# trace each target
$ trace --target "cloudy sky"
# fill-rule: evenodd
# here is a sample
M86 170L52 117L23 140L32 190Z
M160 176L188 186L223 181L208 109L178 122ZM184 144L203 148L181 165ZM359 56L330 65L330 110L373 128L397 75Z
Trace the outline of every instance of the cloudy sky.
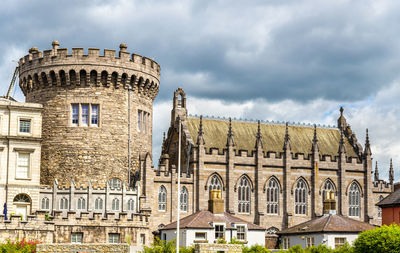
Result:
M154 104L154 118L153 141L155 162L159 154L162 132L167 131L173 92L178 86L186 90L189 113L242 118L326 124L336 124L340 106L345 107L345 115L363 145L365 138L365 129L369 128L374 160L378 160L381 178L387 179L389 162L392 156L395 168L396 179L400 180L400 101L400 2L385 0L326 1L280 0L230 1L226 0L138 1L130 0L98 1L36 1L2 0L0 11L0 93L5 95L17 60L35 45L41 50L51 49L51 41L59 40L62 47L89 47L117 49L121 42L128 43L128 50L154 59L161 65L161 81L159 94ZM20 100L25 100L18 87L13 95Z

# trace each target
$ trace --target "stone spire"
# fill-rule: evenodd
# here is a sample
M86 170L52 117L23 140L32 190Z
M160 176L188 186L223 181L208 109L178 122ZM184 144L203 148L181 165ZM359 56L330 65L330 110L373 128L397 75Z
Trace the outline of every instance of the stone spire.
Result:
M289 134L288 129L288 122L286 122L285 136L284 139L284 145L283 149L286 151L287 150L291 150L291 143Z
M165 151L166 139L165 132L163 132L163 136L162 147L162 153L166 152Z
M343 115L343 111L344 111L343 107L340 107L340 117L338 119L338 128L344 131L345 129L346 131L347 126L346 119Z
M344 140L344 135L343 130L340 130L340 138L339 147L339 151L338 149L339 154L344 153L346 153L345 143Z
M262 140L261 129L260 124L260 120L258 120L258 126L257 130L256 141L255 148L259 148L258 147L262 149L263 147Z
M232 126L232 121L230 117L229 120L229 124L227 138L227 146L232 146L236 145L234 143L233 135Z
M313 139L312 150L313 152L317 152L319 151L319 147L318 142L317 133L316 124L314 124L314 134Z
M365 146L364 155L366 156L370 156L371 154L370 144L368 132L368 129L366 129L366 139Z
M202 116L201 114L200 119L199 128L197 141L197 145L204 145L205 143L203 133L204 135L203 128Z
M392 159L390 161L389 176L389 181L391 185L393 185L394 179L394 172L393 168Z
M379 181L379 177L378 164L376 160L376 165L374 175L374 181Z

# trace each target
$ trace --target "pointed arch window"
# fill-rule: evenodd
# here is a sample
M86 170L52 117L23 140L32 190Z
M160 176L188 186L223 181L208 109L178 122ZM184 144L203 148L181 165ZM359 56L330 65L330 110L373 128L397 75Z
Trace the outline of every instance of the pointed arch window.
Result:
M80 197L77 201L77 209L80 210L85 210L86 208L86 202L84 198L82 197Z
M48 210L49 208L49 199L47 197L43 197L45 198L42 198L41 205L41 209L44 210Z
M103 199L99 197L95 200L95 210L102 210L103 208Z
M213 175L210 180L209 183L208 187L209 189L209 195L211 192L211 190L221 190L221 197L222 195L222 185L221 181L217 175Z
M378 215L377 213L379 219L380 218L382 217L382 208L380 207L378 207ZM379 202L383 200L383 196L381 194L378 199L378 203Z
M250 201L251 197L250 184L249 180L245 177L242 177L240 180L238 188L238 212L241 213L250 213Z
M357 183L353 182L350 187L349 192L349 216L358 217L360 216L360 208L361 210L360 201L360 189Z
M158 210L162 211L166 211L167 194L167 192L166 188L163 186L162 185L159 189L158 200Z
M60 210L67 210L69 209L68 200L68 199L64 197L60 199Z
M112 210L115 211L119 211L120 207L120 200L118 198L114 198L112 201Z
M180 198L180 210L186 212L188 211L188 191L186 187L183 187L181 191Z
M326 200L329 196L328 194L335 191L335 188L333 184L330 180L327 180L324 185L323 188L323 193L322 191L323 199L324 200Z
M307 214L307 187L305 181L302 179L301 179L297 181L294 193L295 195L295 214L303 214L303 215Z
M279 210L279 185L276 179L275 178L271 178L268 183L268 185L266 191L267 197L266 195L267 201L267 214L278 214Z
M135 211L135 203L133 199L129 199L127 203L127 210L130 211Z

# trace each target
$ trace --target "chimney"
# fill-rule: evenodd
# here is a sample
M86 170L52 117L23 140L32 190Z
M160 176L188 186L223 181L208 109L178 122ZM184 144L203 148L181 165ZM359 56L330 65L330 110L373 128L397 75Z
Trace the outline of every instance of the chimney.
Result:
M209 211L215 214L225 213L224 212L224 201L222 198L221 190L211 190L210 195L210 200L208 201Z
M330 191L327 193L327 197L323 202L324 215L335 214L336 214L336 201L334 197L334 191Z

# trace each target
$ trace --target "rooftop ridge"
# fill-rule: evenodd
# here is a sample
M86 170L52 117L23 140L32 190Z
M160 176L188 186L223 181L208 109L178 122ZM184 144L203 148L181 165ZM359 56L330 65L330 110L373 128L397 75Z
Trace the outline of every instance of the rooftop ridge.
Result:
M328 124L329 125L321 124L310 123L300 122L292 122L268 120L260 120L256 119L238 118L234 117L233 116L232 121L236 122L249 123L258 123L259 120L261 124L280 125L286 125L287 122L289 126L296 126L314 128L314 124L318 128L335 129L339 128L337 126ZM229 117L221 116L206 115L188 114L188 118L200 118L201 115L204 119L208 119L224 121L229 122Z

